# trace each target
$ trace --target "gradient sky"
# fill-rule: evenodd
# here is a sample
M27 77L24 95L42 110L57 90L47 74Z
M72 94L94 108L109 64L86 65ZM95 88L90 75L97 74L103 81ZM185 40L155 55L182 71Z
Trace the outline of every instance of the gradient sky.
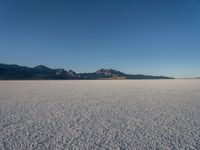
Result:
M72 69L78 72L93 72L101 68L113 68L127 73L138 74L166 75L176 77L191 77L200 76L200 0L67 0L0 0L0 62L4 63L31 66L42 64L54 68L59 68Z

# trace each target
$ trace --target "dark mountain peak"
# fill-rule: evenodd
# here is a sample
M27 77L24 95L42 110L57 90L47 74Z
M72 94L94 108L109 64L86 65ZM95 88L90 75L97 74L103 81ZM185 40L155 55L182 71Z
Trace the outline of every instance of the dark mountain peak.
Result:
M62 68L60 69L56 69L56 75L61 75L68 74L68 72Z
M118 70L111 68L107 70L112 71L117 71L120 72Z
M111 76L112 73L111 73L109 69L99 69L101 70L97 70L95 73L99 75L102 75Z
M70 71L68 72L72 77L76 77L77 74L75 74L77 73L72 70L68 70Z
M108 70L114 74L124 74L122 75L126 74L122 72L111 68L111 69Z
M53 70L43 65L38 65L34 67L34 69L39 70L43 70L44 71L49 70Z
M44 65L38 65L33 68L40 69L50 69Z
M115 69L105 69L103 68L98 70L95 72L100 74L101 73L109 72L113 72L111 71Z
M43 65L39 65L35 67L34 66L33 71L34 71L38 73L53 73L54 71L54 70Z
M101 69L96 71L95 73L99 75L112 76L122 76L126 74L124 73L119 71L111 68L109 69Z
M69 72L76 73L72 70L69 70Z

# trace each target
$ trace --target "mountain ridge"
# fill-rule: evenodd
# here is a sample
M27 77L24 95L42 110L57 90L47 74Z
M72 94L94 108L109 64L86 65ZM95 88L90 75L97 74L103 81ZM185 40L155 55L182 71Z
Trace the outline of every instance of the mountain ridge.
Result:
M146 75L138 74L134 75L130 74L127 74L117 70L111 68L109 69L105 69L103 68L91 73L77 73L72 70L66 71L65 69L61 68L56 69L52 69L43 65L39 65L34 67L21 66L14 64L5 64L1 63L0 66L0 80L52 80L66 80L88 80L107 79L175 79L171 77L161 76Z

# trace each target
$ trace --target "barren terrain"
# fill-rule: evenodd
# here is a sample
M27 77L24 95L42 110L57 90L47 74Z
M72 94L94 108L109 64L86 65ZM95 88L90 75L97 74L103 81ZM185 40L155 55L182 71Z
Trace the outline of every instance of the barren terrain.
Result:
M20 149L24 150L31 149L123 149L179 149L200 149L200 80L110 80L88 81L74 81L0 81L0 149Z

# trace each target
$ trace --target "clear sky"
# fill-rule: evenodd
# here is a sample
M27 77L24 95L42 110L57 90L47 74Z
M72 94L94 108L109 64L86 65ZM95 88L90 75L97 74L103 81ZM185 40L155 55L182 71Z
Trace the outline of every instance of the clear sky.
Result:
M176 77L187 77L200 76L200 0L0 0L0 63L16 64L30 66L41 64L54 68L74 69L77 72L93 72L101 68L113 68L127 73L138 74L166 75Z

